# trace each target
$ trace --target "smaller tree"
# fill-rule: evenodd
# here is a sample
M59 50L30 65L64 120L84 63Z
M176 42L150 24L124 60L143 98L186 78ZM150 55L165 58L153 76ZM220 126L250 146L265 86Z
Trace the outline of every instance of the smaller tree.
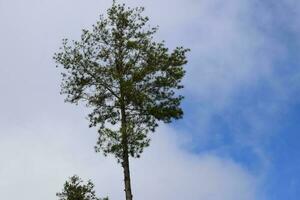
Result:
M77 175L73 175L75 176L70 177L68 181L65 182L63 190L61 193L58 193L55 195L59 197L59 200L108 200L108 198L107 197L102 199L96 197L95 191L94 188L94 184L89 180L86 185L83 182Z

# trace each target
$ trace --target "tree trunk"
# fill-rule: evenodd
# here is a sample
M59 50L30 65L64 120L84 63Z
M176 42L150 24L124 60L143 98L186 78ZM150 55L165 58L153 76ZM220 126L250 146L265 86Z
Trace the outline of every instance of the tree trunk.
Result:
M122 164L124 176L124 180L125 190L126 200L132 200L131 182L130 177L129 159L128 152L128 138L127 127L126 122L127 124L126 115L124 101L123 90L121 90L121 119L122 143L123 152L122 159Z
M127 154L124 150L123 158L123 162L122 164L124 175L124 180L125 188L126 200L130 200L134 199L132 197L131 185L130 176L129 163L128 152Z

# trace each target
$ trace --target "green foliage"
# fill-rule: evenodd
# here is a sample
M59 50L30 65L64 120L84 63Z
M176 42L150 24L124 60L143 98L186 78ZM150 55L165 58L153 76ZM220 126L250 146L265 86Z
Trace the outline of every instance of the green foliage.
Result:
M98 127L99 139L96 146L96 151L102 151L105 155L110 154L115 155L118 161L122 161L125 146L129 155L133 157L139 157L145 147L149 145L149 132L153 132L158 125L158 120L168 123L175 119L181 118L183 114L180 104L183 97L177 94L177 90L183 88L181 81L185 73L183 65L187 63L186 54L189 50L179 46L172 51L165 47L164 42L155 42L153 36L157 32L157 27L149 27L148 18L141 15L145 8L127 8L114 2L112 6L107 12L107 18L101 15L99 21L93 26L92 30L83 30L80 40L70 42L66 39L63 40L63 45L59 52L55 54L54 58L59 66L63 66L61 92L66 95L66 101L72 103L84 102L92 109L89 115L90 127Z
M94 184L90 181L87 182L87 184L84 184L83 182L78 176L74 175L69 180L65 182L64 187L62 192L56 194L59 198L59 200L108 200L108 198L106 198L100 199L96 197L94 189Z

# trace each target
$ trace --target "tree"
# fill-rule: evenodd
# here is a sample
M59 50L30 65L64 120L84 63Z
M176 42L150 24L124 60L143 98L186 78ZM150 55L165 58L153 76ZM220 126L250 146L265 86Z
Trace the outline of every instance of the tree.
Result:
M97 198L95 194L94 185L90 180L85 185L83 182L78 176L74 175L69 180L65 182L64 187L62 192L56 194L59 198L59 200L108 200L108 198L102 198L104 199Z
M70 42L66 39L63 40L63 45L60 50L54 57L58 65L63 67L61 93L66 95L66 101L72 103L85 102L87 107L91 108L91 112L88 116L90 127L98 127L99 138L95 148L96 152L102 151L106 155L112 153L123 166L126 200L132 200L129 163L129 156L139 158L145 147L149 146L150 139L147 133L155 131L159 121L169 123L174 119L180 119L183 114L180 104L183 96L177 94L177 90L183 88L181 81L185 73L183 66L187 63L186 54L189 50L179 46L172 51L165 47L165 42L155 42L153 36L159 28L148 26L148 18L141 15L145 8L129 8L122 4L118 4L114 1L112 7L107 10L107 17L101 15L99 21L93 26L92 30L83 30L80 40Z

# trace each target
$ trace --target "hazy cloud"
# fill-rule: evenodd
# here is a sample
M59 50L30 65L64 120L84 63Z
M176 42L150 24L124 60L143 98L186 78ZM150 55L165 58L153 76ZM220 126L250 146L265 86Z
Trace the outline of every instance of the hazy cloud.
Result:
M193 105L194 120L185 122L193 134L189 133L186 138L182 138L182 133L164 125L155 135L152 144L141 159L133 161L133 176L134 194L137 199L149 199L230 200L247 200L262 199L259 187L262 182L260 175L251 173L242 165L229 157L224 157L204 151L200 155L189 153L181 147L182 141L188 138L204 144L217 135L211 133L215 115L224 115L233 133L240 133L249 139L249 133L253 134L251 141L255 141L256 135L270 130L269 121L274 119L283 109L283 102L290 102L284 96L293 97L298 86L287 88L283 86L287 83L298 84L299 73L283 78L278 73L275 63L286 55L287 47L270 36L258 26L272 23L272 13L262 11L269 10L265 5L236 0L223 1L219 0L183 1L185 0L165 1L148 0L141 2L125 1L131 5L143 5L151 19L151 24L161 26L158 38L165 39L169 46L183 45L191 49L185 82L186 87L185 91L186 101ZM83 108L65 104L59 93L60 75L52 59L53 54L59 47L63 37L78 39L81 28L89 28L111 3L111 1L51 0L30 0L26 1L16 0L6 1L0 0L0 53L1 57L0 76L0 88L2 95L0 102L0 178L0 193L3 198L14 200L19 199L46 200L55 199L55 193L59 191L66 178L76 173L84 178L92 178L96 183L97 189L101 195L109 195L114 200L123 199L121 167L116 164L115 160L93 153L93 146L96 140L96 131L88 129L84 116L86 112ZM265 99L255 104L243 101L240 95L248 92L254 95L253 90L262 82L266 83L272 103ZM286 0L287 6L295 7L296 1ZM236 135L237 140L249 141ZM261 152L260 146L256 146L257 152ZM241 119L240 124L236 122L237 118ZM265 160L263 151L260 156ZM291 25L294 31L297 26ZM257 16L262 20L257 22ZM262 12L254 14L257 10Z

